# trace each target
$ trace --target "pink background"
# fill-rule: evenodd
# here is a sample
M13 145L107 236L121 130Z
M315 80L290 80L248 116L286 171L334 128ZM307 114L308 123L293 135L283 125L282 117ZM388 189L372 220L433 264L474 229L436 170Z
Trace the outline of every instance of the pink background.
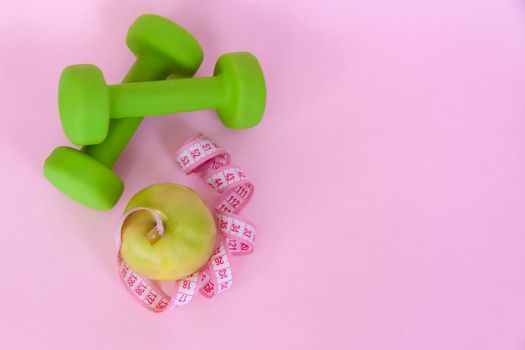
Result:
M145 1L133 0L17 0L0 4L0 101L3 123L0 140L2 193L1 216L4 232L1 236L0 347L7 349L185 349L462 349L525 349L525 198L525 3L521 0L340 0L336 1L230 0ZM239 132L225 130L210 111L149 119L143 124L115 169L128 185L121 201L112 212L95 212L73 202L54 189L42 176L42 161L55 146L67 144L57 115L56 88L60 71L68 64L93 62L102 68L109 82L118 83L134 60L123 42L127 28L137 15L152 12L164 15L187 27L200 41L207 56L198 75L209 75L218 56L227 51L250 50L260 58L268 80L268 106L264 121L257 128ZM182 141L199 130L223 145L254 179L258 192L243 213L257 223L260 233L256 255L235 260L238 282L230 292L212 301L201 298L186 307L164 315L149 314L124 292L115 274L113 230L125 203L137 190L155 182L172 181L195 187L209 200L215 195L196 177L185 177L173 162L172 154Z

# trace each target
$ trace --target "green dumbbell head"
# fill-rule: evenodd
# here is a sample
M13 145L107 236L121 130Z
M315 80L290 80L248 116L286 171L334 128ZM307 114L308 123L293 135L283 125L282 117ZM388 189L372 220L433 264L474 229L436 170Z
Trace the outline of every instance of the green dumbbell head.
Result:
M88 155L77 150L67 147L57 147L46 160L44 166L44 175L53 185L73 199L80 202L89 207L101 210L106 210L112 208L115 203L114 198L119 198L123 190L124 186L122 182L116 174L108 167L92 158Z
M214 77L208 78L194 78L147 82L131 83L107 86L99 69L92 65L81 65L71 66L65 69L60 80L59 93L59 108L64 131L73 143L87 145L100 142L108 128L110 118L132 118L144 115L158 115L208 109L216 109L223 124L229 128L238 129L253 127L259 123L264 111L266 96L266 88L262 70L256 58L248 52L224 54L217 62Z
M172 73L183 76L191 76L196 72L202 61L203 57L203 53L199 44L191 34L181 27L169 20L160 16L154 15L143 15L138 18L129 29L126 39L127 46L139 58L148 58L155 61L159 61L158 66L169 68L164 75L166 76Z
M106 114L109 108L109 96L103 74L95 65L76 65L71 66L64 70L61 76L59 88L59 110L64 131L71 141L76 144L83 144L77 142L85 139L87 134L92 143L100 143L105 139L108 132L109 124L109 119Z
M112 120L106 139L102 143L79 150L68 147L57 147L44 163L44 175L58 189L71 198L89 207L100 210L107 210L112 208L121 196L123 189L123 183L111 168L114 164L139 125L142 118ZM126 77L124 82L161 80L172 74L184 77L192 76L201 64L203 57L203 53L196 39L184 29L176 24L162 17L154 15L143 15L132 24L128 32L127 44L137 58ZM85 103L92 103L93 95L79 95L79 90L75 91L74 82L72 92L77 100L86 99ZM78 113L86 113L86 123L92 124L93 109L88 106L84 109L78 109ZM94 74L89 84L97 85L95 90L100 92L101 73L98 77ZM80 128L77 132L81 134L92 125ZM78 108L75 106L62 106L66 108ZM67 129L78 127L71 124Z
M265 108L266 96L266 90L264 77L259 63L255 57L250 54L239 53L237 54L227 54L220 57L215 66L214 76L218 76L223 77L226 87L227 95L224 101L218 108L217 112L223 124L229 128L238 129L254 127L260 122Z

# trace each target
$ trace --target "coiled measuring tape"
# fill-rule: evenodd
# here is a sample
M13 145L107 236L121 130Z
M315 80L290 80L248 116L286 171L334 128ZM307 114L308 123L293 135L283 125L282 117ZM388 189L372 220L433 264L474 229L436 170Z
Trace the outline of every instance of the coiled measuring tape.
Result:
M198 174L213 188L218 192L219 196L214 205L218 232L216 245L208 262L198 271L177 281L172 281L175 285L174 292L170 295L166 294L160 287L158 282L141 276L132 270L121 257L120 252L122 229L124 223L131 214L138 211L148 211L155 219L157 225L146 235L152 238L158 238L164 234L164 229L160 215L154 210L142 207L134 208L124 213L118 225L116 234L117 260L120 278L125 287L132 296L149 310L155 312L162 312L180 306L188 304L196 295L198 291L206 297L211 298L230 289L233 284L233 275L230 256L251 254L255 249L256 228L253 223L238 214L252 198L254 187L243 170L238 166L230 164L231 156L225 151L202 135L198 134L187 141L183 145L176 153L176 161L184 172L188 175L194 173Z

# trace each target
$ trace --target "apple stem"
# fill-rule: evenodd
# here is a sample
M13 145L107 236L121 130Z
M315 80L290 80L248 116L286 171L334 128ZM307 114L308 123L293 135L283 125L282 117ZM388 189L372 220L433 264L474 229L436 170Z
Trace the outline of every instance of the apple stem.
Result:
M146 238L151 245L155 244L164 234L164 226L161 215L158 211L148 208L144 207L137 207L127 212L126 216L134 212L143 210L148 212L154 217L155 221L155 226L148 232L145 235Z
M152 230L145 234L146 238L151 245L155 244L161 237L162 235L161 230L160 232L156 225Z

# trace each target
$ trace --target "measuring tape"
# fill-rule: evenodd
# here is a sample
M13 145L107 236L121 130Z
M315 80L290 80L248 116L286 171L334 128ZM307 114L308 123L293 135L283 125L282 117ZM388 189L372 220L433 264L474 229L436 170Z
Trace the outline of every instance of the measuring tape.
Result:
M198 174L213 188L220 194L214 205L217 225L219 233L216 244L209 260L202 268L192 274L174 282L175 286L174 291L171 295L166 294L160 287L157 281L142 277L132 270L121 257L120 250L123 224L130 215L138 211L145 211L151 214L155 220L156 224L151 231L145 235L152 239L159 239L164 233L164 227L160 215L152 209L141 207L134 208L124 213L118 225L116 234L117 262L120 278L125 287L132 296L149 310L158 313L180 306L188 304L196 295L198 291L206 297L211 298L230 289L233 284L233 276L231 262L231 256L251 254L254 250L256 231L254 224L238 214L252 198L254 187L243 170L239 167L231 164L231 156L225 151L202 135L198 134L187 141L183 145L176 153L176 161L184 172L188 175L194 173Z

